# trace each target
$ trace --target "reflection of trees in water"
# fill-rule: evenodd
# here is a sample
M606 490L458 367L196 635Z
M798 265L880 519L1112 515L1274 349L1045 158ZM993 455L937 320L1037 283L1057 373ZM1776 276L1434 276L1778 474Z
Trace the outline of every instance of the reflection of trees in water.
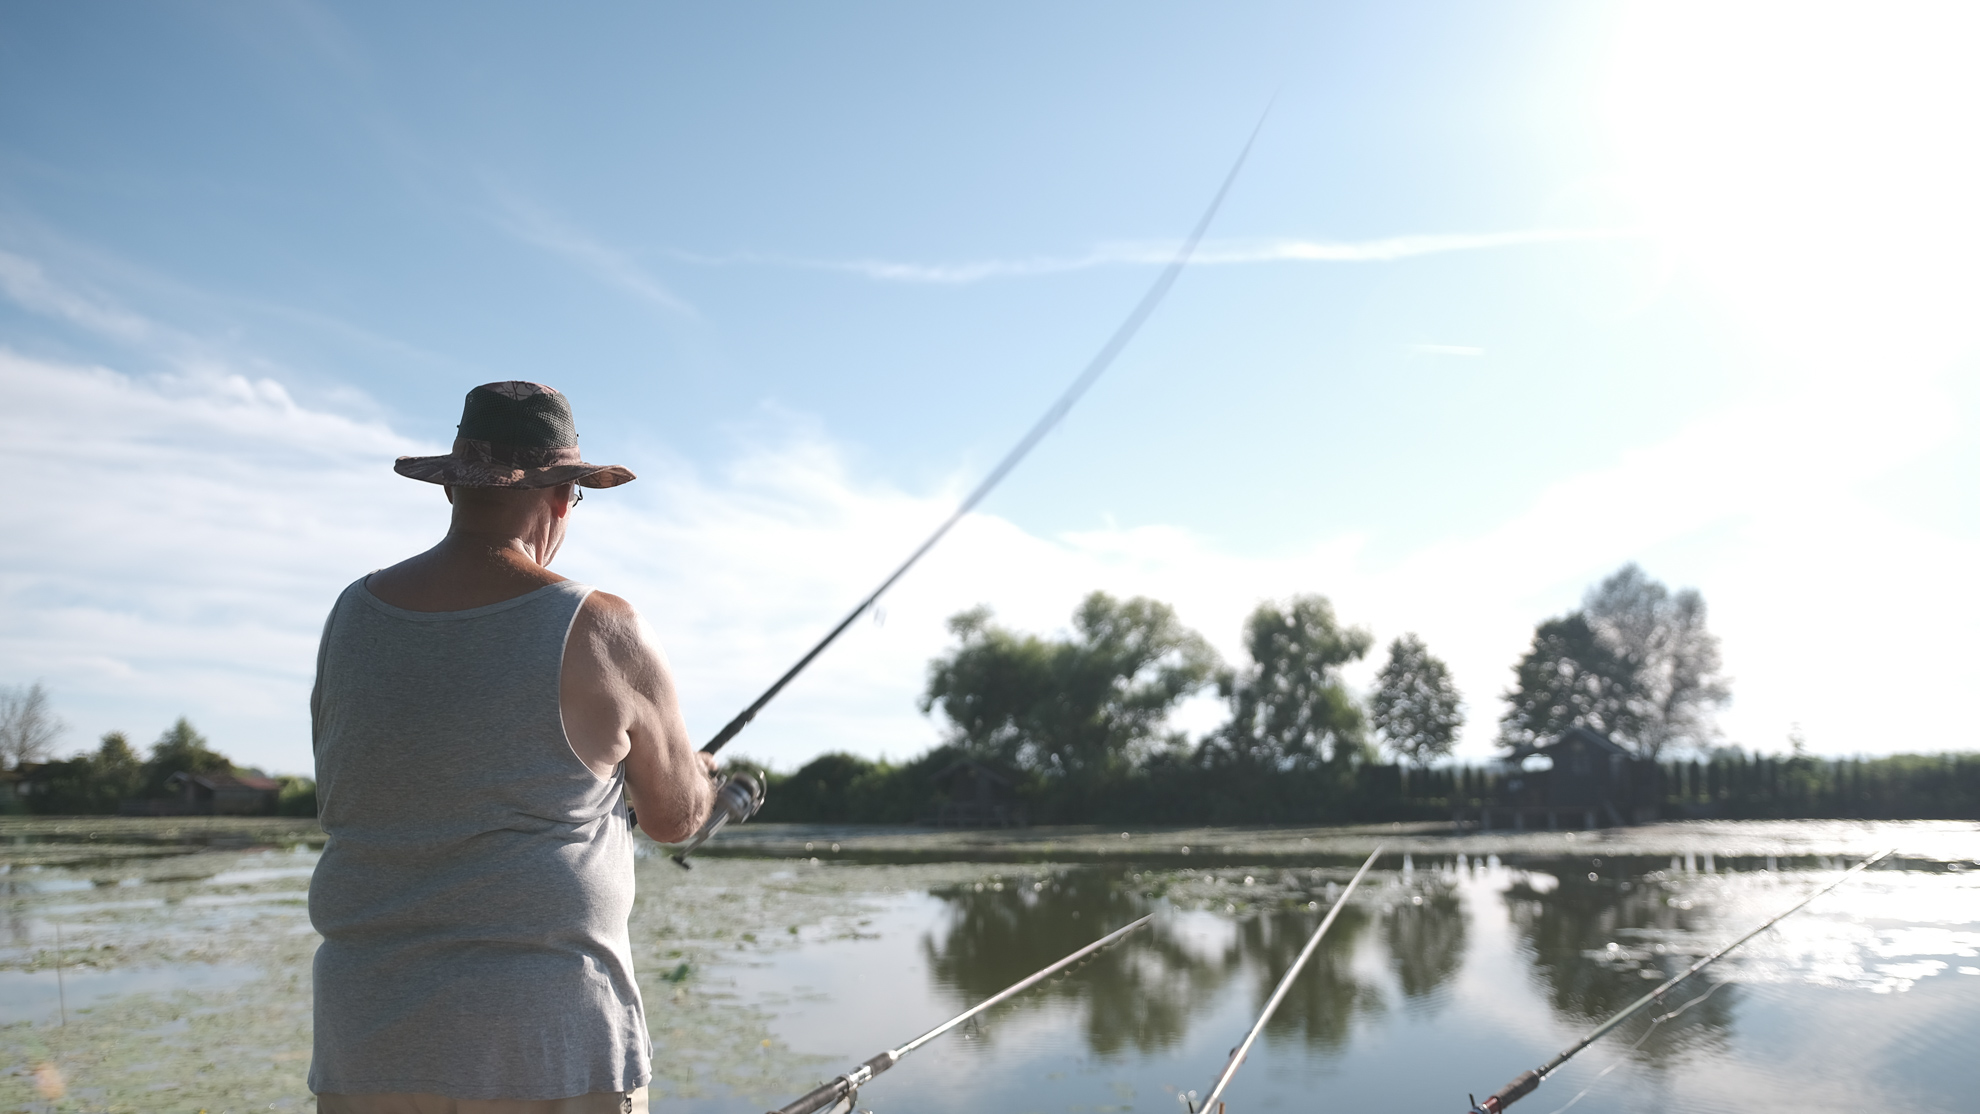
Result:
M923 941L932 974L970 1003L981 1000L1146 912L1145 902L1117 887L1113 878L1098 871L1080 871L1049 880L1041 891L1026 883L1006 883L1002 891L969 887L936 892L953 907L953 917L939 944L932 936ZM1191 1003L1214 994L1230 977L1241 960L1236 951L1211 960L1196 953L1168 926L1157 922L1087 961L1070 977L1059 977L1025 994L1013 1006L1035 1008L1047 999L1084 1001L1089 1046L1103 1055L1130 1046L1143 1052L1173 1047L1185 1033Z
M1425 999L1454 976L1462 964L1466 945L1467 917L1452 880L1433 877L1419 884L1422 892L1410 896L1421 901L1401 899L1385 916L1385 939L1401 991L1409 1000Z
M1094 958L1073 974L1033 990L1009 1008L1035 1009L1050 1001L1079 1004L1092 1051L1105 1054L1129 1048L1145 1052L1174 1048L1186 1035L1190 1010L1235 984L1251 987L1253 1011L1263 1004L1318 922L1321 912L1295 906L1257 911L1236 920L1231 941L1208 949L1187 939L1180 922L1159 922ZM1658 875L1631 881L1585 881L1586 866L1565 865L1560 885L1547 891L1517 880L1503 896L1553 1010L1572 1025L1592 1027L1689 963L1694 955L1684 946L1662 955L1645 945L1650 939L1685 939L1699 916L1665 902L1671 892ZM1331 1053L1346 1047L1355 1017L1384 1009L1383 989L1356 974L1356 948L1379 938L1405 1001L1433 1001L1465 962L1469 918L1453 879L1432 873L1369 895L1381 905L1346 907L1267 1028L1272 1039L1300 1041ZM951 906L951 923L923 941L932 976L956 991L959 1007L982 999L1146 912L1149 904L1115 872L1090 868L1048 877L1042 890L1013 873L1000 889L969 886L936 892ZM1726 1045L1737 988L1728 987L1665 1025L1635 1055L1647 1064L1662 1065L1697 1047ZM1710 987L1704 975L1615 1034L1625 1044L1642 1035L1650 1017L1681 1006Z
M1236 921L1230 942L1208 949L1185 938L1181 925L1161 921L1087 962L1076 976L1052 981L1013 1003L1015 1008L1038 1008L1047 1000L1082 1003L1090 1048L1103 1054L1130 1047L1145 1052L1173 1047L1186 1035L1190 1008L1210 1001L1236 978L1252 985L1254 1010L1264 1002L1319 922L1321 912L1295 907L1257 912ZM999 888L967 886L937 892L953 909L947 928L923 941L931 972L940 983L955 988L962 1005L980 1000L1147 911L1146 903L1109 871L1085 870L1060 875L1040 889L1014 876ZM1388 916L1386 942L1407 996L1425 995L1452 977L1463 959L1464 913L1448 883L1427 885L1422 906L1403 903L1384 915L1355 905L1343 910L1268 1027L1268 1034L1334 1051L1345 1045L1354 1016L1382 1010L1381 988L1355 975L1353 957L1379 916Z
M1353 969L1353 955L1360 938L1374 919L1370 913L1353 905L1343 909L1266 1027L1267 1036L1280 1039L1303 1037L1307 1043L1332 1052L1345 1045L1353 1015L1380 1013L1385 1005L1379 988L1358 980ZM1323 914L1306 911L1277 911L1250 918L1240 924L1240 948L1254 964L1256 991L1253 1005L1255 1017L1316 928Z
M1504 892L1511 919L1531 950L1535 970L1547 988L1550 1004L1565 1020L1592 1026L1633 1002L1694 960L1684 949L1661 955L1644 943L1648 939L1689 936L1697 918L1667 903L1668 889L1654 878L1635 882L1587 881L1572 863L1563 870L1560 885L1545 893L1521 879ZM1696 1046L1725 1047L1736 991L1729 986L1663 1026L1666 1031L1649 1040L1635 1053L1640 1060L1659 1065ZM1651 1017L1668 1012L1710 989L1709 975L1703 973L1674 991L1667 1004L1649 1006L1617 1035L1630 1042L1641 1036Z

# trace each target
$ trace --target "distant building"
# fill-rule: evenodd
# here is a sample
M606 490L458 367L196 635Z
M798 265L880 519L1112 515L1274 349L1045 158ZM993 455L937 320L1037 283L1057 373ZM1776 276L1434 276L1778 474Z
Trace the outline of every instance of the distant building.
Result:
M29 780L30 772L41 764L27 763L16 769L0 768L0 797L4 797L7 803L0 806L0 813L23 807L13 802L32 794L34 784Z
M1482 829L1503 828L1596 828L1649 822L1657 819L1661 782L1655 762L1638 759L1607 736L1586 727L1574 727L1548 745L1518 749L1505 760L1512 769L1499 798L1459 811L1457 821L1475 820ZM1538 765L1529 762L1535 757L1546 760Z
M180 772L172 775L166 780L166 789L173 795L156 812L186 815L273 815L276 811L281 788L279 782L267 777L250 774Z
M961 759L932 776L931 782L946 793L948 799L939 803L931 822L939 827L975 828L994 827L1023 827L1028 825L1028 813L1025 803L1018 797L1014 778L973 759Z
M13 799L8 802L8 809L20 809L33 807L22 802L35 797L47 795L51 790L51 785L67 763L60 762L27 762L12 770L0 770L0 790L10 794Z

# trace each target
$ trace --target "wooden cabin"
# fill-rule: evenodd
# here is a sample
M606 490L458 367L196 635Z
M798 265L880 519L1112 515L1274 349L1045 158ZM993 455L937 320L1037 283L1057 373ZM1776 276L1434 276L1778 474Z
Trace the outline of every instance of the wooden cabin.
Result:
M1544 746L1522 748L1506 758L1514 769L1500 798L1460 810L1455 819L1460 825L1475 820L1480 830L1595 828L1645 823L1657 819L1661 784L1655 763L1635 758L1631 752L1600 732L1578 725Z
M179 772L167 779L166 785L187 814L198 815L271 815L276 813L281 784L273 779L249 774L197 773Z

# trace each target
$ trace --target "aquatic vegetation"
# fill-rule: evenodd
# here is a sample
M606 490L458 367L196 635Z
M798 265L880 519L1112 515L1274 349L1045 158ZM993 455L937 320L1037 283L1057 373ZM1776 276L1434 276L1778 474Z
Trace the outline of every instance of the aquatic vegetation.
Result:
M1166 1087L1203 1086L1290 955L1338 896L1355 864L1346 854L1380 836L1396 847L1355 896L1253 1056L1292 1057L1344 1086L1342 1103L1448 1101L1460 1074L1393 1059L1412 1043L1363 1039L1405 1025L1493 1059L1467 1086L1495 1086L1511 1059L1554 1052L1586 1020L1805 893L1812 879L1884 839L1910 849L1902 870L1872 871L1723 964L1731 985L1627 1057L1634 1087L1681 1089L1685 1066L1705 1056L1720 1074L1740 1071L1773 1026L1799 1025L1794 1046L1765 1045L1810 1079L1849 1061L1823 1040L1865 1015L1898 1029L1930 1016L1969 1017L1980 970L1980 828L1832 823L1667 825L1618 833L1493 833L1489 839L1387 829L1133 831L912 832L839 828L744 828L760 857L711 856L686 873L644 844L631 935L656 1050L655 1098L695 1112L764 1110L843 1068L851 1040L899 1040L914 1031L911 1004L949 1013L1144 912L1159 913L1152 928L972 1025L893 1073L861 1103L892 1110L924 1108L966 1071L988 1088L957 1110L1118 1106ZM304 902L316 845L295 827L178 826L174 836L73 822L59 833L11 822L0 868L0 1111L308 1110L309 964L316 944ZM1245 1086L1302 1077L1256 1067ZM282 838L242 848L243 831ZM1930 1080L1933 1067L1906 1062L1903 1071Z
M318 847L286 822L204 824L155 820L157 840L134 840L129 820L88 839L99 823L72 821L10 822L18 842L0 843L0 895L5 895L7 932L0 940L0 976L35 992L0 1006L0 1110L152 1111L167 1101L207 1108L308 1109L311 1100L304 1082L310 1054L310 964L318 939L309 927L305 894ZM824 1060L787 1049L770 1031L772 1014L738 996L723 969L774 949L860 935L874 895L946 884L975 866L860 868L762 860L712 861L691 874L650 853L637 862L639 895L630 928L655 1047L655 1093L683 1097L719 1091L764 1098L812 1086ZM141 989L185 975L196 988L90 995L119 972ZM282 835L284 846L232 851L211 850L212 841L235 842L244 835ZM66 1024L60 1023L58 968L67 981ZM200 978L205 972L240 973L240 979Z

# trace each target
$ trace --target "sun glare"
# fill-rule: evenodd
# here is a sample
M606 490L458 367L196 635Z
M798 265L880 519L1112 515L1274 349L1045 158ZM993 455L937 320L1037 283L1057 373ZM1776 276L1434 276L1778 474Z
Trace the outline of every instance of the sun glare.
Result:
M1794 355L1801 374L1811 370L1806 359L1843 367L1874 356L1883 372L1928 372L1973 342L1971 311L1980 288L1971 260L1980 246L1980 130L1979 6L1971 4L1644 3L1631 10L1617 28L1605 105L1611 138L1631 200L1645 219L1771 350Z

